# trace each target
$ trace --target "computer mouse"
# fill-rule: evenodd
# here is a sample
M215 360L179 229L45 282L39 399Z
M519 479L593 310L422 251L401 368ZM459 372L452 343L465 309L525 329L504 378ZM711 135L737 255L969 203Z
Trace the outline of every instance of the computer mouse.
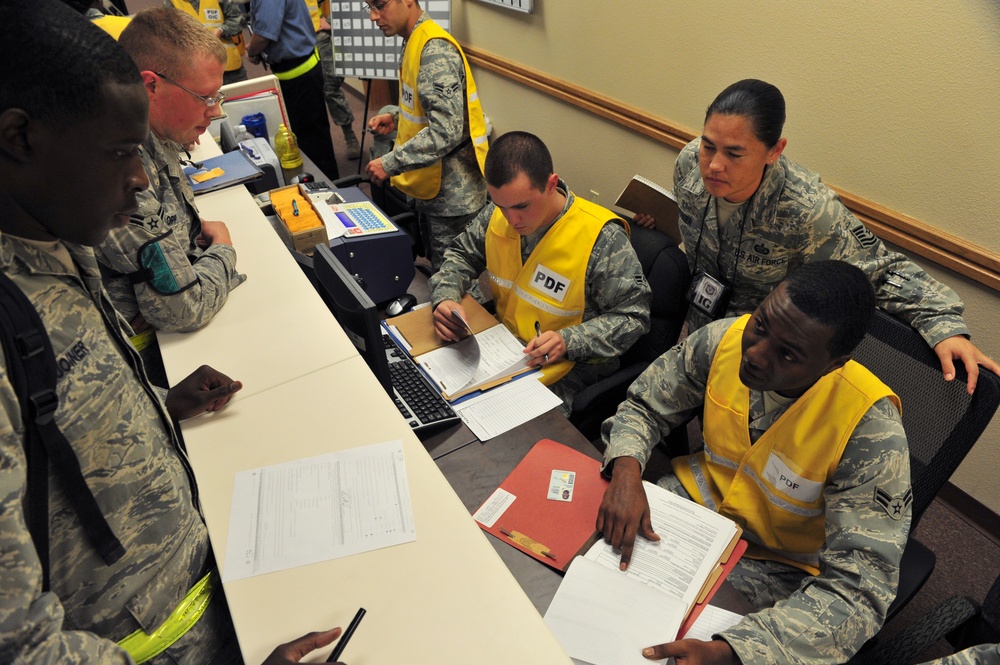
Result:
M314 181L314 176L307 172L300 172L294 179L294 183L306 183Z
M389 302L386 306L385 311L387 316L394 317L410 311L417 303L417 297L411 294L407 293Z

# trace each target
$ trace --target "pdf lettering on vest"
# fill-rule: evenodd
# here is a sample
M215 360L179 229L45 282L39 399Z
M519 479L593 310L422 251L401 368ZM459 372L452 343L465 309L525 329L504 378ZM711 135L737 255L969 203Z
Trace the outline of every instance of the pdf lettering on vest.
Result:
M539 265L533 279L533 287L553 299L562 302L564 299L571 282L571 280L549 269L542 265Z

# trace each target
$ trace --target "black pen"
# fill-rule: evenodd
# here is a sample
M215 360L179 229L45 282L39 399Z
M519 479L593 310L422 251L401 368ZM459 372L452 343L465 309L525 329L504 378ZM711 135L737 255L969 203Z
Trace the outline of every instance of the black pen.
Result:
M366 612L365 608L360 608L354 617L329 657L326 662L333 663L338 661L346 646Z
M540 337L542 333L541 334L541 330L540 323L536 320L534 325L536 333L536 337ZM549 358L547 352L543 357L545 362L548 363Z

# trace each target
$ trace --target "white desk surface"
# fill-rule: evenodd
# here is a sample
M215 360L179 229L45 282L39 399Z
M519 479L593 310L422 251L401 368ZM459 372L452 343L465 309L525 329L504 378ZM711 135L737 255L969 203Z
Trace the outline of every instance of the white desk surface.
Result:
M244 383L244 389L237 399L243 399L318 369L358 355L357 351L244 187L238 186L197 197L203 219L226 221L237 253L237 269L248 276L247 280L231 292L225 305L205 327L192 333L156 333L169 379L172 383L185 377L202 364L207 364Z
M306 632L346 625L362 605L368 612L342 658L352 665L369 665L399 662L419 664L466 663L571 663L544 622L419 441L415 437L360 357L354 357L228 406L221 412L200 417L184 423L184 434L200 490L201 500L217 560L224 562L234 474L239 471L398 438L403 444L417 535L413 543L227 583L225 590L246 663L260 663L274 646Z

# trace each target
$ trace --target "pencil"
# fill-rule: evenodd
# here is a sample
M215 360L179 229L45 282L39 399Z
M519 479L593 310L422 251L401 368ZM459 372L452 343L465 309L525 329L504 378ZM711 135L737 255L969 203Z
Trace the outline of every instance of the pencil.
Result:
M330 663L334 663L338 661L346 646L366 612L362 606L358 611L354 617L329 657L326 662Z

